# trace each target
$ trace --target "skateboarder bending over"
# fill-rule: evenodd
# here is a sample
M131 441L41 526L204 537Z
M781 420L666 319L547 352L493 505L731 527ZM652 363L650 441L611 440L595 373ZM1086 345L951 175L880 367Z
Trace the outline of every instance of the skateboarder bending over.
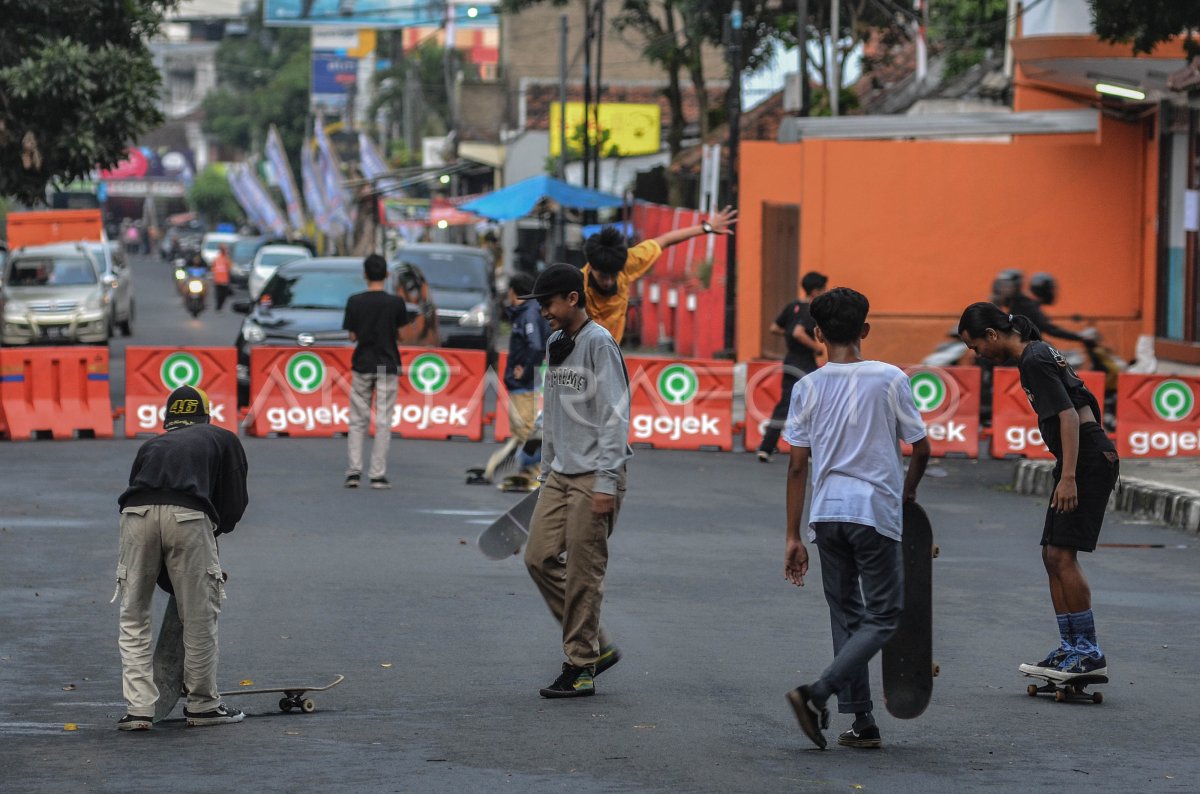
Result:
M549 365L544 394L542 459L538 500L523 561L562 630L563 649L567 659L558 678L539 693L548 699L594 695L594 677L619 661L620 655L599 624L608 555L608 543L624 497L627 461L633 454L628 444L630 396L626 366L615 340L605 329L589 319L583 305L584 280L580 270L568 264L554 264L538 275L532 292L521 299L538 301L553 333L548 342Z
M1043 341L1036 326L1025 316L1008 314L990 303L974 303L965 310L958 325L961 338L977 355L998 363L1017 358L1021 383L1037 416L1043 440L1056 459L1053 490L1042 531L1042 555L1060 633L1060 642L1041 662L1019 665L1020 672L1055 677L1064 681L1088 675L1107 675L1106 660L1097 642L1089 585L1078 561L1078 551L1094 552L1110 495L1120 472L1117 451L1099 422L1103 414L1097 401L1058 351Z
M835 657L817 680L787 693L803 732L822 750L827 745L822 730L828 726L827 699L836 693L839 713L855 714L853 726L838 737L838 744L862 748L880 748L882 739L874 720L867 664L896 630L902 607L902 500L913 500L931 452L924 425L915 406L906 374L893 365L861 358L860 344L869 332L867 298L854 290L839 287L815 298L811 306L817 340L827 347L828 364L800 380L795 388L783 437L792 446L787 478L785 579L802 587L810 560L800 533L811 461L813 488L807 535L820 552L823 585L829 609ZM897 438L914 445L906 477Z
M118 730L150 730L159 694L154 682L150 606L160 569L165 568L173 587L184 628L184 684L189 694L185 715L190 727L242 721L243 713L220 702L216 676L218 656L217 621L225 591L215 536L233 531L248 503L246 485L247 463L244 451L235 433L209 424L209 401L203 390L183 385L172 392L166 404L164 434L143 443L134 460L127 489L120 497L120 554L117 571L118 593L121 597L119 642L123 672L123 692L129 711L118 723Z

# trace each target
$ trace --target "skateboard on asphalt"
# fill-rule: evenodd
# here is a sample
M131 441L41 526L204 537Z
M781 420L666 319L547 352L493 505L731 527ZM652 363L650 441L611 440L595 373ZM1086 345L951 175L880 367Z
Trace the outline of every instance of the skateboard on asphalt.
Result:
M184 660L183 626L179 616L175 595L171 594L168 600L158 635L153 658L153 679L159 693L159 697L155 707L153 722L159 722L166 718L174 709L180 697L185 694L183 682Z
M277 702L281 711L288 712L297 709L304 713L313 713L316 709L314 699L304 697L306 692L320 692L328 690L338 685L344 680L344 676L339 674L332 682L323 686L306 685L260 688L246 688L219 693L221 698L241 695L277 693L285 695Z
M501 490L506 492L529 493L537 489L540 484L535 477L517 474L506 477L497 487Z
M530 524L538 499L538 491L534 489L512 508L489 526L480 535L477 544L481 552L490 559L499 560L519 554L528 537Z
M939 553L933 542L932 528L925 512L915 501L903 504L903 531L902 536L904 605L896 632L883 648L882 668L885 706L890 714L901 719L910 719L920 716L928 706L932 695L933 681L939 670L932 657L932 561Z
M1104 684L1109 682L1108 677L1103 675L1088 675L1078 676L1065 681L1052 676L1030 673L1023 673L1027 677L1033 678L1046 682L1042 685L1029 684L1026 689L1027 694L1032 697L1042 694L1052 694L1056 702L1063 702L1075 700L1089 701L1098 704L1103 703L1103 695L1099 692L1086 692L1086 686Z

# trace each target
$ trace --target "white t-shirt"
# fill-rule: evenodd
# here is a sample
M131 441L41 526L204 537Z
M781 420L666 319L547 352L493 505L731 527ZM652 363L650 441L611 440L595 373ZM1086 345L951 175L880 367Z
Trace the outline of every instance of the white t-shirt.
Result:
M817 522L848 522L870 526L886 537L900 540L902 532L902 496L904 472L898 439L911 444L925 437L925 426L914 403L907 374L895 366L877 360L847 364L829 363L800 380L793 389L787 422L782 436L790 445L810 448L813 489L810 510L808 540L816 539L811 525Z

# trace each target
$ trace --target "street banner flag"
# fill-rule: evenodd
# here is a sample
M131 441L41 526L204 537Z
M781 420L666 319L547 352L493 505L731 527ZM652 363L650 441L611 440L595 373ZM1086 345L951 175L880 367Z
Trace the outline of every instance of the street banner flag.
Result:
M390 178L383 178L390 170L372 139L364 132L359 131L360 160L359 166L365 178L371 180L374 191L382 197L397 198L404 196L402 188L397 180Z
M301 177L302 187L306 203L313 216L314 223L321 232L327 235L336 236L338 232L333 226L329 211L325 204L318 177L313 155L314 145L312 139L306 139L301 150Z
M288 159L276 127L272 124L269 129L265 152L275 172L275 176L285 201L288 216L292 229L298 232L303 229L305 222L304 210Z
M235 190L235 196L240 194L246 201L243 207L263 232L268 231L280 237L286 236L287 228L286 221L253 171L247 164L241 164L235 171L233 178L240 185Z
M353 227L346 197L342 187L340 162L325 131L323 116L318 115L314 127L319 153L317 164L322 186L322 194L334 224L344 232L349 232Z

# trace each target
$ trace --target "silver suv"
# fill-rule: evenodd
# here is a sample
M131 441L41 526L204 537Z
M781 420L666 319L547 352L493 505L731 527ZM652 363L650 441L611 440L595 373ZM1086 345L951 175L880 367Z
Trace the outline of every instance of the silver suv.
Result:
M2 343L6 345L87 343L106 344L111 335L110 290L101 278L99 266L86 243L63 243L18 249L10 254L0 277L0 303L2 307Z

